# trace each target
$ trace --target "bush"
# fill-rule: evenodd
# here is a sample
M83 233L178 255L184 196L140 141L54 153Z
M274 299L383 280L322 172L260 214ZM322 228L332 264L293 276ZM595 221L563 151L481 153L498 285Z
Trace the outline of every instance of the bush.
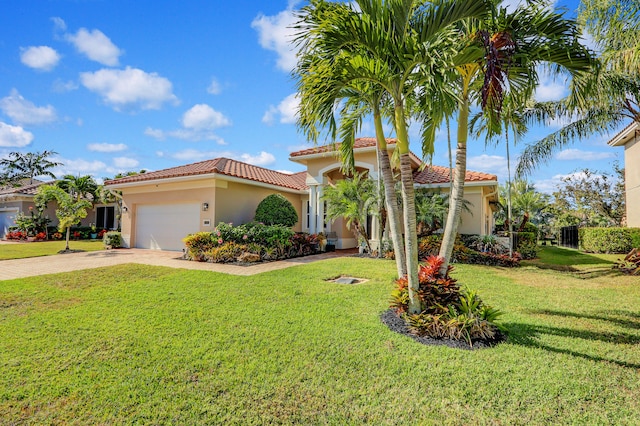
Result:
M432 256L419 269L419 288L417 295L420 301L422 308L421 312L414 314L408 314L408 281L406 277L396 280L396 288L392 293L391 308L404 319L407 326L412 333L422 336L459 340L464 339L471 345L474 339L495 339L499 331L495 321L501 314L498 310L484 304L474 291L466 290L461 290L455 280L448 275L452 268L443 276L438 272L443 261L440 257Z
M518 232L516 235L516 251L519 252L523 259L533 259L537 257L537 238L535 232Z
M121 233L116 231L112 231L105 233L103 239L103 243L106 248L118 248L122 246L122 240Z
M201 232L189 235L183 239L187 248L185 255L186 259L198 261L218 262L222 263L235 261L244 253L259 255L261 260L273 260L308 255L313 253L318 249L317 236L304 233L294 233L290 228L280 225L265 225L261 223L253 222L235 227L229 223L219 223L212 232ZM249 258L255 259L255 255Z
M539 233L539 227L534 224L530 222L526 222L524 227L520 232L519 230L520 233L525 232L534 234L534 241L536 241L538 237Z
M442 234L433 234L431 235L418 238L418 247L419 259L426 259L432 256L438 255L442 239ZM465 263L470 250L461 242L460 238L457 237L455 242L451 260L454 263Z
M480 252L472 251L468 255L465 263L472 264L476 264L488 266L515 267L520 266L521 255L517 252L513 252L513 257L509 257L508 254L498 254L486 252Z
M594 253L628 253L635 245L640 246L640 228L608 227L610 228L579 228L579 246L581 250Z
M288 227L294 226L298 220L298 215L293 205L281 194L271 194L261 201L256 210L255 219L257 222L261 222L267 225L282 225Z

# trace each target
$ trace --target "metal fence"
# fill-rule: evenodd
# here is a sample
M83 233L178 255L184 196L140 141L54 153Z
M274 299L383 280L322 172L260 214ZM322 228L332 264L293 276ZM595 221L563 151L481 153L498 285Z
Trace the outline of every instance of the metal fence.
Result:
M579 245L579 239L578 226L568 226L561 228L560 237L560 246L577 249Z

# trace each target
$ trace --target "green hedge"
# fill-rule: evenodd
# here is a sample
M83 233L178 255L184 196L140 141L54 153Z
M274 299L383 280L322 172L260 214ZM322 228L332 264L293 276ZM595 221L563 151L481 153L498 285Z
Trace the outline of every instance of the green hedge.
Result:
M640 228L608 227L610 228L579 228L579 246L581 250L594 253L628 253L632 248L640 246Z

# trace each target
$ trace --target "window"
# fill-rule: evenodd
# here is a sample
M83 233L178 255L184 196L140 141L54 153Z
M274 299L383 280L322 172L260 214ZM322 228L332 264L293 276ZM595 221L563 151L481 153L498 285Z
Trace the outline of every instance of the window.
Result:
M96 227L99 229L112 229L116 226L114 225L115 219L115 207L111 206L112 207L97 207L96 212Z

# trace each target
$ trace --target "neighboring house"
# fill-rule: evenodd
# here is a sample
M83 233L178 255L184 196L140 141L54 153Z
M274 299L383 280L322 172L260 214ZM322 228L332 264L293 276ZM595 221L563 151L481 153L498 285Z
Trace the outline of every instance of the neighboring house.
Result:
M624 159L625 157L625 179L626 211L626 222L628 227L640 227L640 123L634 121L615 136L607 143L614 147L623 146L625 150Z
M290 160L305 165L308 170L294 174L287 174L225 158L220 158L108 181L104 186L122 192L123 205L122 224L122 237L127 247L173 250L181 250L184 246L182 239L188 234L201 231L211 231L219 222L245 223L253 220L257 206L268 194L279 193L286 197L295 207L299 220L293 227L295 231L335 233L337 238L336 248L356 247L356 239L340 218L332 223L325 223L324 205L321 201L323 186L344 178L340 170L341 164L336 155L336 146L328 145L295 152L290 155ZM497 200L497 176L483 173L467 172L465 198L472 203L473 216L464 212L460 233L488 235L494 229L492 207ZM449 191L449 168L426 166L423 170L419 157L412 155L416 186L423 186L439 191ZM360 171L367 171L372 178L379 177L374 138L358 138L354 147L355 168ZM377 222L372 219L368 225L370 235L377 236Z
M15 217L19 212L29 216L29 208L35 208L34 198L39 186L53 182L39 182L16 187L0 188L0 238L4 237L10 227L15 225ZM116 227L115 208L112 204L107 205L101 204L96 204L88 213L86 218L81 221L81 225L88 226L94 222L98 228L114 229ZM51 220L50 226L55 226L59 223L56 214L56 201L51 201L43 214Z

